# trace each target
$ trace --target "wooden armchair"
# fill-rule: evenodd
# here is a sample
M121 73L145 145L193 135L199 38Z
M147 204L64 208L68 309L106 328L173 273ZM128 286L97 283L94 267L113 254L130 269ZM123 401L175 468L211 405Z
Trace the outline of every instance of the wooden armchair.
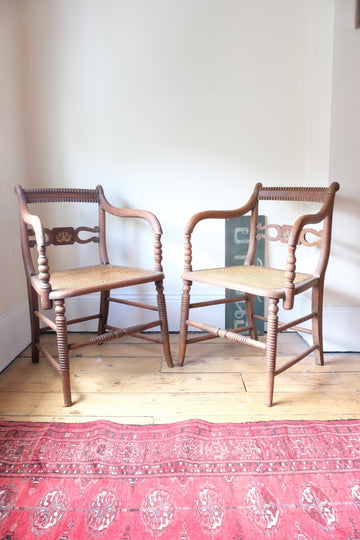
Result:
M235 342L250 345L262 350L266 356L266 406L273 405L274 378L314 351L316 364L323 365L322 309L325 272L329 258L334 198L340 184L333 182L330 187L264 187L258 182L247 204L238 209L229 211L205 211L195 214L188 222L185 229L185 246L184 269L182 274L183 286L180 326L179 365L183 365L187 344L216 337L220 337ZM224 220L250 214L250 235L249 246L244 265L194 270L193 263L192 233L198 223L207 219ZM188 319L190 309L205 307L213 305L244 301L247 319L247 327L226 329ZM277 333L293 328L312 334L312 345L299 355L277 367ZM289 214L289 204L297 204L301 212L292 225L278 225L268 224L264 227L258 226L259 204L266 200L268 206L276 201L282 202ZM286 246L284 258L275 265L255 266L257 239L264 237L269 241L279 241ZM210 285L244 293L239 296L193 303L190 302L190 290L193 282ZM297 296L310 289L312 291L311 312L290 322L282 323L278 320L279 303L281 299L284 310L292 310ZM303 272L298 271L300 250L318 247L318 256L311 272L307 271ZM267 315L264 317L254 314L254 296L259 296L267 299ZM258 319L264 320L267 324L266 342L259 341L256 325ZM206 333L195 336L188 336L188 326ZM312 320L312 331L300 326L308 320ZM282 219L277 205L275 220ZM304 206L311 206L312 210L308 213ZM248 330L249 337L240 333ZM317 212L313 209L316 202Z
M163 286L162 251L161 238L162 232L160 224L155 215L145 210L124 209L113 206L106 200L101 185L94 189L25 189L18 185L15 189L18 200L20 215L20 227L22 251L27 281L32 340L32 362L38 362L40 351L61 375L64 401L65 406L72 405L71 395L69 351L87 345L96 344L129 335L148 340L162 343L164 355L168 366L173 366L169 342L167 315ZM109 214L121 218L138 218L148 223L152 229L153 237L154 269L146 269L127 266L117 266L109 263L106 241L106 218ZM89 243L97 244L99 264L68 269L60 268L55 269L50 265L48 245L54 246L61 250L65 246L71 246ZM95 212L96 226L62 227L44 228L41 218L28 210L30 205L46 205L38 208L46 209L47 215L58 212L62 216L63 211L70 203L74 203L72 209L78 216L84 213L83 209L86 204L90 205ZM158 318L154 321L123 328L108 325L109 305L111 301L158 312ZM70 320L66 318L65 299L100 292L100 305L98 313ZM110 296L112 290L151 282L155 284L158 306L154 306ZM72 344L68 343L68 325L86 321L98 318L98 333ZM40 335L50 330L57 333L58 358L55 358L40 342ZM160 326L161 337L144 331ZM37 262L33 262L33 252L36 248ZM47 311L51 311L53 316L43 314Z

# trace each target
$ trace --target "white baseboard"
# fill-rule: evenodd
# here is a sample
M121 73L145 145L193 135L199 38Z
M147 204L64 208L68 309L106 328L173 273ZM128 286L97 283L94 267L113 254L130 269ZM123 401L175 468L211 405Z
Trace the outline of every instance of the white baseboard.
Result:
M360 352L360 307L325 307L323 320L324 342L324 351L329 352ZM29 345L31 338L27 302L23 301L9 310L0 315L0 372L25 348ZM149 312L141 315L139 320L139 310L128 306L116 304L112 306L109 322L123 326L129 326L153 319L154 312ZM67 318L74 318L82 316L84 312L96 312L98 307L98 299L96 295L89 295L67 301ZM166 294L166 299L170 332L179 332L180 298L179 294ZM224 325L224 306L215 306L209 314L207 322L220 326ZM145 303L156 305L156 298L154 294L142 293L141 297L129 294L123 297L129 300L140 300ZM72 331L94 331L96 327L96 321L91 321L87 323L77 324L72 327ZM209 299L202 297L197 298L194 294L193 301L199 301ZM282 312L280 316L290 312ZM305 333L304 338L309 339Z
M325 307L323 315L323 332L324 350L327 352L360 352L360 307Z
M323 347L325 352L360 352L360 307L327 307L325 306L323 310ZM310 312L310 304L305 299L298 303L298 310L292 318L300 317L302 314ZM282 310L279 315L285 323L288 319L289 312ZM308 343L311 339L310 334L301 334ZM302 325L310 329L311 323L309 322Z

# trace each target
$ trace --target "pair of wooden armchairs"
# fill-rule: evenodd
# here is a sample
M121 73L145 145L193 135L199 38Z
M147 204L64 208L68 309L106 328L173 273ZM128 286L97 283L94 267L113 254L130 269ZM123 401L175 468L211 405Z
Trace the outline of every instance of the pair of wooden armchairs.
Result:
M189 221L185 230L185 254L180 324L180 341L178 365L183 365L187 343L218 337L239 343L245 343L262 350L266 358L266 405L273 405L274 377L314 351L316 363L323 364L322 325L322 309L325 271L329 258L334 198L340 184L333 182L330 187L267 187L257 184L248 202L239 209L228 211L206 211L195 214ZM174 366L171 352L163 281L161 227L157 217L149 211L114 207L108 202L100 185L95 189L26 189L16 186L20 215L21 245L27 281L31 325L32 361L37 363L41 352L61 375L64 401L65 406L71 406L70 363L69 351L88 345L97 344L130 335L138 338L162 343L164 356L169 367ZM250 230L247 254L243 265L202 269L193 269L192 239L195 227L204 220L228 220L250 214ZM126 220L132 218L145 221L151 227L153 235L153 269L110 264L106 239L107 215ZM245 303L247 326L239 328L220 328L209 323L189 320L189 310L240 301ZM66 246L97 243L100 264L78 266L65 269L65 264L55 271L50 263L50 246ZM85 203L96 207L97 225L44 227L44 218L39 217L41 207L45 207L47 218L54 217L60 203L75 203L75 213L79 216ZM312 333L313 344L298 356L280 366L276 366L278 333L293 328ZM268 223L265 227L258 224L259 205L261 201L278 202L288 205L295 202L301 207L293 226ZM112 302L156 312L155 320L134 325L113 326L108 323L109 306ZM272 241L278 240L287 248L283 264L256 266L256 254L257 240L262 237ZM100 293L100 306L97 313L71 319L66 317L65 300L92 293ZM115 289L122 289L146 283L153 283L156 291L157 305L149 305L110 294ZM311 312L288 323L279 323L278 314L280 300L286 310L292 310L296 296L311 290ZM193 303L189 300L192 283L236 291L235 296L211 299ZM73 324L97 319L97 333L72 343L68 342L68 327ZM315 247L319 250L314 269L298 272L298 253L303 248ZM48 331L56 332L58 353L55 357L39 338ZM257 296L268 299L267 315L260 316L255 313L254 300ZM259 340L256 323L260 319L266 322L266 340ZM299 326L310 319L312 323L312 331ZM317 205L317 211L305 212L306 204ZM188 327L196 328L196 335L188 333ZM30 205L38 208L39 212L30 211ZM158 327L161 332L148 332ZM268 231L275 227L275 236ZM55 204L55 210L50 209L50 203ZM277 209L277 220L281 214Z

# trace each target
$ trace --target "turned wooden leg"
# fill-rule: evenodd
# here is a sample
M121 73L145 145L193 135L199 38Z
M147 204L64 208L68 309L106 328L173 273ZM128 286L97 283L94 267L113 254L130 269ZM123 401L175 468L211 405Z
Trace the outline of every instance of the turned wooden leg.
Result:
M55 318L57 337L59 367L62 380L63 397L64 401L64 406L67 407L72 405L71 396L70 380L69 361L69 354L67 336L67 329L65 313L65 305L64 300L55 300L55 312L56 316Z
M179 342L179 348L178 365L183 366L186 350L187 341L188 325L185 323L187 322L189 315L190 291L192 282L184 280L183 285L183 291L181 305L180 321Z
M274 383L277 351L278 307L278 299L269 298L269 302L268 313L267 332L266 355L266 379L265 402L266 406L272 407L273 399Z
M98 335L105 333L108 319L109 307L109 301L110 291L104 291L100 293L100 303L99 318L98 331Z
M315 357L315 363L318 365L324 365L323 344L323 331L322 327L323 313L323 281L316 286L313 287L312 292L312 310L315 315L312 320L312 334L313 344L317 346L314 353Z
M172 367L174 366L171 353L170 346L169 338L168 323L166 305L164 293L163 280L155 283L157 294L157 299L161 331L163 348L165 357L168 367Z

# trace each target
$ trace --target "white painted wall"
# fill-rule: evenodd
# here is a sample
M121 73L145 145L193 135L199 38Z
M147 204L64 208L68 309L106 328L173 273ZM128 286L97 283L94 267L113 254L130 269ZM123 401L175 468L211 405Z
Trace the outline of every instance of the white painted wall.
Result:
M342 187L338 197L334 219L334 230L332 260L328 270L328 295L331 299L332 310L328 309L329 317L328 332L331 332L333 348L347 348L360 349L360 339L359 335L360 321L360 183L359 147L360 135L360 109L357 105L360 93L360 29L354 29L355 0L336 0L334 42L332 109L331 119L330 176L339 180Z
M0 264L0 370L22 350L29 342L29 327L27 322L26 291L19 246L17 207L15 201L13 189L14 184L24 181L25 173L25 165L23 124L21 92L21 63L19 45L18 3L11 0L0 0L0 71L1 77L0 92Z
M356 106L360 93L360 29L354 29L352 22L355 2L337 0L336 7L336 21L334 39L333 85L332 102L331 131L331 150L330 173L333 178L339 178L342 183L342 187L337 206L337 212L335 217L334 248L333 253L334 263L331 268L329 277L335 288L339 281L338 268L346 262L346 266L342 275L346 277L344 285L340 286L335 294L335 305L341 305L360 306L360 293L358 285L360 281L360 180L359 150L360 132L360 108Z
M18 54L18 38L21 48L22 95L16 112L23 120L27 171L22 174L24 185L93 187L100 182L113 203L151 209L158 215L163 227L165 281L171 328L177 331L181 280L183 241L182 232L186 221L194 211L211 207L224 208L241 205L257 180L265 184L325 185L335 177L342 183L341 197L346 197L351 185L344 164L349 156L342 137L356 134L356 125L349 134L343 122L342 136L332 134L342 120L342 107L354 109L356 90L350 94L336 78L344 75L344 59L355 65L360 32L353 29L354 1L316 0L275 0L270 4L265 0L106 0L20 0L15 3L1 1L0 10L15 17L18 8L20 31L7 40L14 56ZM341 243L342 234L337 233L334 260L330 265L326 293L326 307L333 310L352 308L358 315L359 293L354 294L348 282L339 284L338 276L348 268ZM217 236L214 231L204 243L200 255L203 262L212 264L223 241L223 230ZM15 267L21 266L18 239L14 237ZM360 74L350 67L352 84L359 90ZM10 193L19 174L6 174ZM2 97L1 103L5 108L16 99L13 94ZM360 221L354 209L350 241ZM22 281L16 273L12 279L5 275L3 281L8 285L11 280ZM15 204L9 192L1 204ZM24 298L24 287L20 285L18 298L12 305ZM141 264L145 255L138 249L135 257ZM350 156L353 174L358 166L354 156ZM21 139L20 133L11 144L15 149ZM335 223L338 229L345 222L338 216ZM8 67L16 85L20 78ZM356 278L355 262L350 274ZM332 77L334 81L334 99L332 95Z

